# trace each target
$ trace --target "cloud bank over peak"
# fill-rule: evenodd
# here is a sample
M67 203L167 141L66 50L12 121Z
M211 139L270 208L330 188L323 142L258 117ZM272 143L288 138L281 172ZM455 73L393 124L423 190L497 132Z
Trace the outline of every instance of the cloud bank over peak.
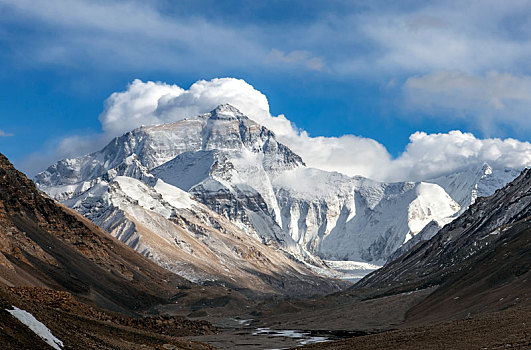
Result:
M110 135L117 136L138 126L174 122L192 116L208 112L223 103L229 103L258 123L265 126L274 132L279 140L284 143L303 158L308 165L326 170L343 172L350 175L355 174L371 176L375 173L371 160L390 162L390 156L384 146L371 139L349 135L338 137L312 137L304 131L300 130L283 115L275 116L270 115L268 100L265 95L243 80L232 78L219 78L208 81L200 80L186 89L160 82L143 82L138 79L129 84L126 91L113 93L106 101L104 111L99 117L103 130Z
M501 139L495 138L479 139L472 134L459 131L452 131L448 133L428 134L424 132L417 132L411 135L409 144L398 158L393 159L385 147L373 139L352 135L337 137L312 136L303 130L299 129L283 115L274 116L270 114L268 101L265 95L243 80L232 78L217 78L209 81L199 80L187 89L161 82L135 80L128 85L125 91L113 93L106 101L104 110L99 117L102 127L103 133L94 137L69 137L60 144L57 150L59 154L73 156L72 152L84 153L102 146L102 143L142 125L160 124L178 121L188 117L209 112L220 104L229 103L258 123L265 126L274 132L279 140L301 156L308 166L330 171L337 171L351 176L359 175L381 181L416 181L428 179L454 172L469 166L480 166L486 162L497 167L520 167L531 166L531 144L513 139Z
M160 82L143 82L137 79L129 84L126 91L113 93L105 102L105 108L99 119L105 132L115 136L130 130L141 125L162 124L177 121L192 116L208 112L223 103L229 103L239 108L244 114L253 116L256 121L261 123L270 119L268 102L265 96L243 80L231 78L222 78L208 81L202 80L198 81L185 90L176 85L170 85Z
M208 112L223 103L232 104L250 118L272 130L276 134L278 139L302 157L308 166L330 171L337 171L349 175L360 175L382 181L421 180L435 177L476 164L480 166L485 162L502 167L521 167L531 165L531 143L510 139L478 139L473 134L454 131L443 134L427 134L423 132L417 132L410 136L410 142L400 157L394 160L384 146L372 139L351 135L336 137L311 136L303 130L299 129L283 115L275 116L270 115L268 100L265 95L243 80L232 78L220 78L207 81L201 79L186 89L160 82L134 80L125 91L113 93L107 100L105 109L100 118L103 130L110 136L117 136L138 126L173 122L192 116Z
M509 138L503 140L498 138L477 139L472 133L465 133L458 130L447 133L427 134L423 132L416 132L410 136L410 142L407 146L405 151L398 159L393 160L390 168L391 172L387 172L387 179L392 180L398 180L402 179L419 180L434 178L445 174L463 169L471 165L481 166L484 162L496 167L507 167L518 168L531 166L531 146L530 142L524 142Z

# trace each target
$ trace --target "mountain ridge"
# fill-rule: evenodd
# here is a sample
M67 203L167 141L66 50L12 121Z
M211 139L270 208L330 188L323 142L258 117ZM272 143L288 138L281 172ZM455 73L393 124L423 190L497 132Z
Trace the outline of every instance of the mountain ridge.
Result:
M406 293L435 286L436 290L420 303L409 311L409 318L416 323L466 317L470 313L474 314L490 311L498 311L517 305L522 306L529 305L530 301L527 291L531 290L529 277L531 265L529 253L531 249L531 169L526 169L514 180L488 197L480 197L458 218L443 228L430 239L419 243L381 269L370 274L352 287L350 293L367 289L375 291L375 295Z
M179 288L191 288L190 282L161 268L143 257L139 256L120 242L111 237L100 228L76 212L61 205L49 198L42 197L32 182L14 168L4 155L0 155L0 215L2 235L2 248L0 254L3 282L9 285L21 285L48 286L54 288L65 289L83 298L98 303L103 306L125 311L160 303L174 295ZM148 285L157 286L158 292L152 291Z
M383 265L395 251L429 224L434 222L437 229L451 221L471 203L474 196L487 195L498 186L511 180L517 170L491 170L490 174L479 174L476 168L463 171L454 176L419 182L383 183L360 177L353 177L306 167L302 159L275 139L274 133L256 123L230 105L222 105L211 112L172 123L138 128L115 139L100 151L80 158L60 161L35 178L40 188L59 200L70 203L84 192L95 187L99 180L124 175L140 180L153 187L158 179L188 192L198 201L237 224L244 231L266 244L279 246L288 256L321 269L327 266L319 259L336 260L351 260ZM495 185L489 186L480 185L490 181Z

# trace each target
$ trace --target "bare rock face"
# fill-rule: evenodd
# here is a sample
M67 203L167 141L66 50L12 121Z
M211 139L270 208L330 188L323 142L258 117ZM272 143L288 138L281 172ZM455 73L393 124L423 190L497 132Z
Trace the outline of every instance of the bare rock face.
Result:
M429 224L440 228L454 219L478 196L490 195L495 189L513 179L517 174L514 170L482 169L464 169L459 173L424 182L381 183L360 177L350 177L337 173L307 168L301 158L276 140L274 133L253 121L230 105L222 105L209 113L189 118L170 124L141 127L113 140L101 151L79 158L62 160L35 177L39 187L53 197L74 208L112 232L120 225L121 233L114 234L147 255L146 247L142 245L136 225L124 223L122 214L113 214L107 206L112 196L106 186L119 176L137 179L153 188L159 181L187 192L198 202L229 220L242 231L268 245L279 248L289 257L309 265L322 273L332 273L321 260L351 260L383 265L392 254Z

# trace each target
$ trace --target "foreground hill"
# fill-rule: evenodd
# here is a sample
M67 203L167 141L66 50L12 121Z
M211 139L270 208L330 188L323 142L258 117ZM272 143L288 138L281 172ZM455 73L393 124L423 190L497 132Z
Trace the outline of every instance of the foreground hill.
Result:
M144 308L167 301L181 289L188 289L192 286L190 282L160 267L144 257L138 254L74 211L58 204L54 200L42 196L33 183L11 165L5 156L0 155L0 274L2 283L11 286L38 286L65 290L107 308L126 311Z
M455 321L442 322L434 325L413 327L399 330L364 336L346 340L305 346L304 349L334 350L374 350L387 349L414 350L443 349L463 350L476 349L500 349L504 348L517 349L530 349L531 342L530 328L528 324L531 309L513 309Z
M422 242L383 268L366 277L352 288L351 292L367 289L375 289L377 294L395 294L414 291L431 287L437 287L435 291L409 312L409 319L438 320L460 318L482 312L502 310L517 305L526 305L530 303L531 279L531 170L527 169L515 180L488 198L480 198L465 213L442 229L429 241Z
M211 346L183 339L184 336L211 334L217 331L209 322L189 320L166 316L130 317L93 307L75 300L70 293L46 288L26 287L0 287L0 348L17 350L26 349L92 349L96 350L149 349L194 349L201 350L212 349ZM25 321L41 322L41 327L35 332L26 325ZM49 332L48 342L39 336L45 333ZM20 317L13 317L14 313Z
M147 317L139 317L147 311L154 312L154 307L183 300L182 308L190 310L190 304L228 293L225 289L206 290L159 266L112 237L76 212L61 205L49 198L42 196L33 183L13 167L6 157L0 154L0 347L4 349L31 349L64 348L60 344L46 343L39 335L46 329L60 339L65 349L141 349L147 346L161 347L166 343L170 348L207 349L211 347L177 338L182 336L212 333L216 329L206 322L189 321L181 318L154 315ZM32 323L41 322L40 331L34 332L19 320Z

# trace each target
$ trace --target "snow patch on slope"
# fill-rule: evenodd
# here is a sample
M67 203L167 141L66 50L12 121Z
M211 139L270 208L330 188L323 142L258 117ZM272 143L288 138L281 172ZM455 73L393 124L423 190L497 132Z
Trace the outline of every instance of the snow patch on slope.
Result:
M152 174L172 185L176 186L185 191L189 191L193 186L201 182L209 177L211 168L215 161L215 151L198 151L196 152L184 152L173 159L152 170Z
M64 345L62 341L55 337L52 333L44 324L39 321L30 313L26 311L13 306L13 310L7 309L5 310L8 312L33 331L37 335L53 348L57 350L61 350Z
M470 205L474 203L477 197L486 197L492 195L497 189L501 188L516 178L520 174L521 170L508 168L493 168L486 163L478 167L470 167L455 173L429 180L425 182L435 183L443 187L448 194L461 206L460 214L466 210Z
M119 176L115 178L111 186L118 187L126 196L134 201L134 203L142 207L160 214L167 218L171 217L172 209L167 203L162 200L163 196L152 188L140 181L132 178ZM120 209L125 210L129 208L130 204L125 201L120 201L116 203Z

